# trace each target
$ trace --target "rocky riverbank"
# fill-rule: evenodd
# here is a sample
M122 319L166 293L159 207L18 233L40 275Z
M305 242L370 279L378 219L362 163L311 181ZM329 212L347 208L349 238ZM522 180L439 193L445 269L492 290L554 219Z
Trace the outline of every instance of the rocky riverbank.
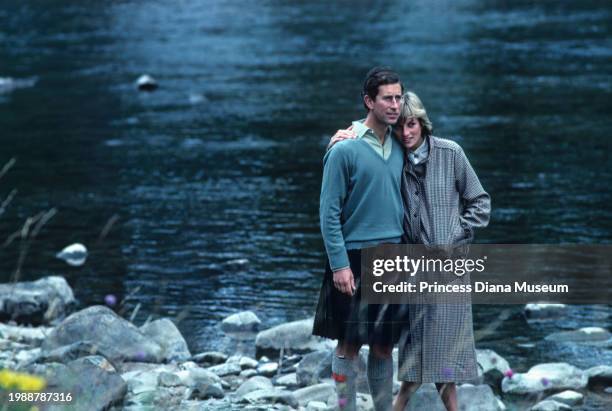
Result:
M73 292L62 277L47 277L35 282L0 285L0 368L41 376L47 381L45 391L72 393L72 403L64 409L89 410L282 410L286 409L331 410L336 401L331 372L332 342L311 336L312 319L291 322L259 331L264 328L255 313L248 311L237 313L223 320L220 326L223 331L235 337L254 335L254 358L235 352L213 352L191 353L181 333L171 320L162 318L136 326L105 306L93 306L77 311ZM515 372L504 358L492 350L478 349L477 354L480 371L478 380L459 386L459 401L464 411L513 409L552 410L582 409L586 396L611 399L612 367L608 364L584 370L567 363L536 364L524 373ZM605 329L591 327L578 330L553 334L546 338L555 341L577 341L612 346L611 334ZM409 410L444 410L433 386L423 386L411 401ZM373 409L364 377L359 382L358 406L362 410ZM525 307L529 316L554 315L564 308L560 306ZM368 351L365 347L360 356L363 370ZM397 369L397 348L393 354ZM49 409L63 409L60 404Z

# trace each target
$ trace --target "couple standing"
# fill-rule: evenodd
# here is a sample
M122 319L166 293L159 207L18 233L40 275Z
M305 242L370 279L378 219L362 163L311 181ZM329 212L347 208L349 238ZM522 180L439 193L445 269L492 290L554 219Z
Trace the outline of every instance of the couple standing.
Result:
M388 68L376 67L367 74L362 91L363 102L367 112L366 120L353 122L351 128L336 133L325 156L320 202L320 223L328 260L315 317L313 334L339 340L332 362L332 376L336 385L339 410L350 411L356 410L356 386L358 353L363 343L370 346L367 367L367 378L375 409L387 411L392 407L393 368L392 349L399 341L400 357L398 377L403 383L392 409L402 411L421 383L435 383L447 410L458 410L455 382L467 381L477 377L471 310L471 305L387 305L361 304L361 249L384 244L410 243L415 244L440 245L471 242L474 228L487 226L490 212L490 197L484 190L462 149L454 142L432 136L432 125L419 98L412 92L405 92L398 74Z

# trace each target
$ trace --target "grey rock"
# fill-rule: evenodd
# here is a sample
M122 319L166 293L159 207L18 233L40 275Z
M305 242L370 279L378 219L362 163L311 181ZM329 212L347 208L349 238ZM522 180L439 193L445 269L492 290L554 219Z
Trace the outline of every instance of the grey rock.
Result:
M312 401L308 403L306 407L306 411L327 411L330 409L329 408L325 402L317 401Z
M48 368L50 371L47 377L47 391L60 392L71 392L73 400L70 406L76 409L99 410L107 410L113 405L122 403L127 391L127 384L118 373L110 371L95 364L103 360L83 358L71 362L66 365L58 364Z
M566 363L546 363L534 366L526 373L517 373L509 377L505 377L502 382L502 392L510 394L530 394L542 392L550 390L580 389L586 387L588 380L586 373L576 367Z
M287 374L279 377L275 380L275 384L278 385L284 386L291 389L294 388L299 387L299 385L297 379L297 374L295 373L290 373L292 374Z
M585 327L577 330L558 332L549 335L544 338L548 341L559 342L593 343L606 342L612 338L612 334L603 328L597 327Z
M331 375L331 362L332 364L333 351L329 350L322 351L318 351L306 354L298 364L296 373L299 386L304 386L316 384L320 382L322 378L329 378Z
M313 318L287 323L262 331L258 333L255 341L256 347L256 357L259 358L263 355L266 355L277 358L282 347L286 352L303 353L313 351L330 349L335 347L335 343L331 340L318 337L312 335Z
M294 408L298 408L299 404L294 396L291 392L284 390L277 390L279 389L274 389L257 390L247 394L239 401L242 403L247 403L256 404L260 403L273 404L284 404Z
M49 335L42 345L43 354L49 353L58 348L80 342L92 345L96 350L95 352L102 355L114 363L122 361L151 362L160 362L163 357L163 350L157 343L153 341L132 324L117 315L107 307L101 306L93 306L77 312L71 315L61 322Z
M272 377L277 374L279 365L275 362L271 362L271 363L260 364L257 368L256 370L259 375L262 375L268 377Z
M219 376L212 372L206 369L198 368L191 368L179 373L179 375L182 379L186 385L193 387L199 384L222 384L222 380Z
M566 314L567 306L564 304L545 304L547 303L539 304L527 304L524 309L525 315L529 318L539 319L546 318L552 318L560 316Z
M179 330L171 320L166 318L162 318L143 325L140 329L144 335L148 336L155 342L162 347L164 360L169 361L185 361L189 359L191 355L186 342Z
M544 400L534 405L531 409L531 411L571 411L571 407L563 403L555 401L549 400Z
M555 394L545 399L545 400L549 400L558 402L563 403L569 406L573 406L582 403L583 399L584 399L584 395L578 392L570 390L567 390L562 392Z
M136 84L137 88L142 91L152 91L158 88L158 84L156 80L151 76L147 74L143 74L137 79Z
M256 360L249 357L241 357L238 363L243 370L246 369L252 369L257 368L258 364Z
M248 379L252 377L257 375L257 371L254 369L246 369L242 371L241 371L239 375L241 377L245 379Z
M192 361L196 362L196 363L209 366L221 364L227 361L228 357L227 355L221 352L213 351L205 352L197 354L192 357Z
M182 385L182 381L180 377L177 375L173 373L167 372L160 372L158 376L157 382L159 386L168 387L173 387L177 386Z
M221 384L204 384L198 383L193 389L190 399L199 399L201 400L211 398L222 398L225 396L224 391Z
M42 326L38 327L27 327L4 324L0 323L0 336L5 339L18 342L22 342L28 344L40 345L47 335L52 331L53 327L46 327Z
M0 321L5 321L13 320L19 323L40 324L47 324L63 317L73 309L76 303L72 290L64 278L59 276L48 276L35 281L21 282L10 284L0 284Z
M499 388L504 377L504 374L510 370L509 363L502 357L494 351L489 349L480 349L476 351L477 357L477 361L479 368L478 372L482 377L482 382L491 386Z
M503 407L495 396L491 388L487 385L480 385L476 386L468 384L464 384L457 388L458 403L461 404L461 411L504 411ZM423 410L434 411L445 411L445 408L435 387L433 384L424 384L412 397L407 408L408 411L419 411Z
M84 356L95 355L99 353L99 347L92 342L87 342L80 341L67 345L58 347L54 349L42 351L39 361L44 362L55 362L64 364Z
M327 402L330 396L333 396L335 393L335 387L330 384L323 383L305 387L292 392L297 400L300 406L306 406L309 402L314 401L318 401Z
M273 384L268 378L261 376L254 376L240 385L240 387L236 390L235 394L237 398L242 399L243 397L251 392L259 390L269 390L273 388Z
M601 365L587 369L585 372L588 378L588 386L599 385L612 385L612 366Z
M220 377L231 375L236 375L240 374L241 370L240 364L232 363L224 363L226 364L221 364L214 366L206 368L206 370L210 371Z
M235 333L250 333L257 332L261 323L260 319L251 311L245 311L233 314L225 318L221 323L221 330L228 334Z

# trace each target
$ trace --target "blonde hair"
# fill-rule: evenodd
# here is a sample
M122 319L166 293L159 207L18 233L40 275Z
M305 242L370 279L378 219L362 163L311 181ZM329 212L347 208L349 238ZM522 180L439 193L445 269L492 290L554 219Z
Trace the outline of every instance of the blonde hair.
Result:
M428 116L423 104L417 95L413 92L407 90L402 97L403 99L400 111L400 115L397 124L402 126L408 118L416 118L420 123L424 135L431 135L433 132L433 125Z

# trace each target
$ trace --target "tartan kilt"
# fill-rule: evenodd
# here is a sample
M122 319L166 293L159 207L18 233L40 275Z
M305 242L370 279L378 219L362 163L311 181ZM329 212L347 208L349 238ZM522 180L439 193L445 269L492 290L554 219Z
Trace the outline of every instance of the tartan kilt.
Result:
M325 273L322 283L313 326L313 335L339 340L353 345L376 344L388 346L398 343L403 329L408 327L408 320L407 305L374 304L366 304L361 302L361 250L347 250L349 263L355 279L356 290L353 296L342 293L333 285L333 273L328 261L326 265Z

